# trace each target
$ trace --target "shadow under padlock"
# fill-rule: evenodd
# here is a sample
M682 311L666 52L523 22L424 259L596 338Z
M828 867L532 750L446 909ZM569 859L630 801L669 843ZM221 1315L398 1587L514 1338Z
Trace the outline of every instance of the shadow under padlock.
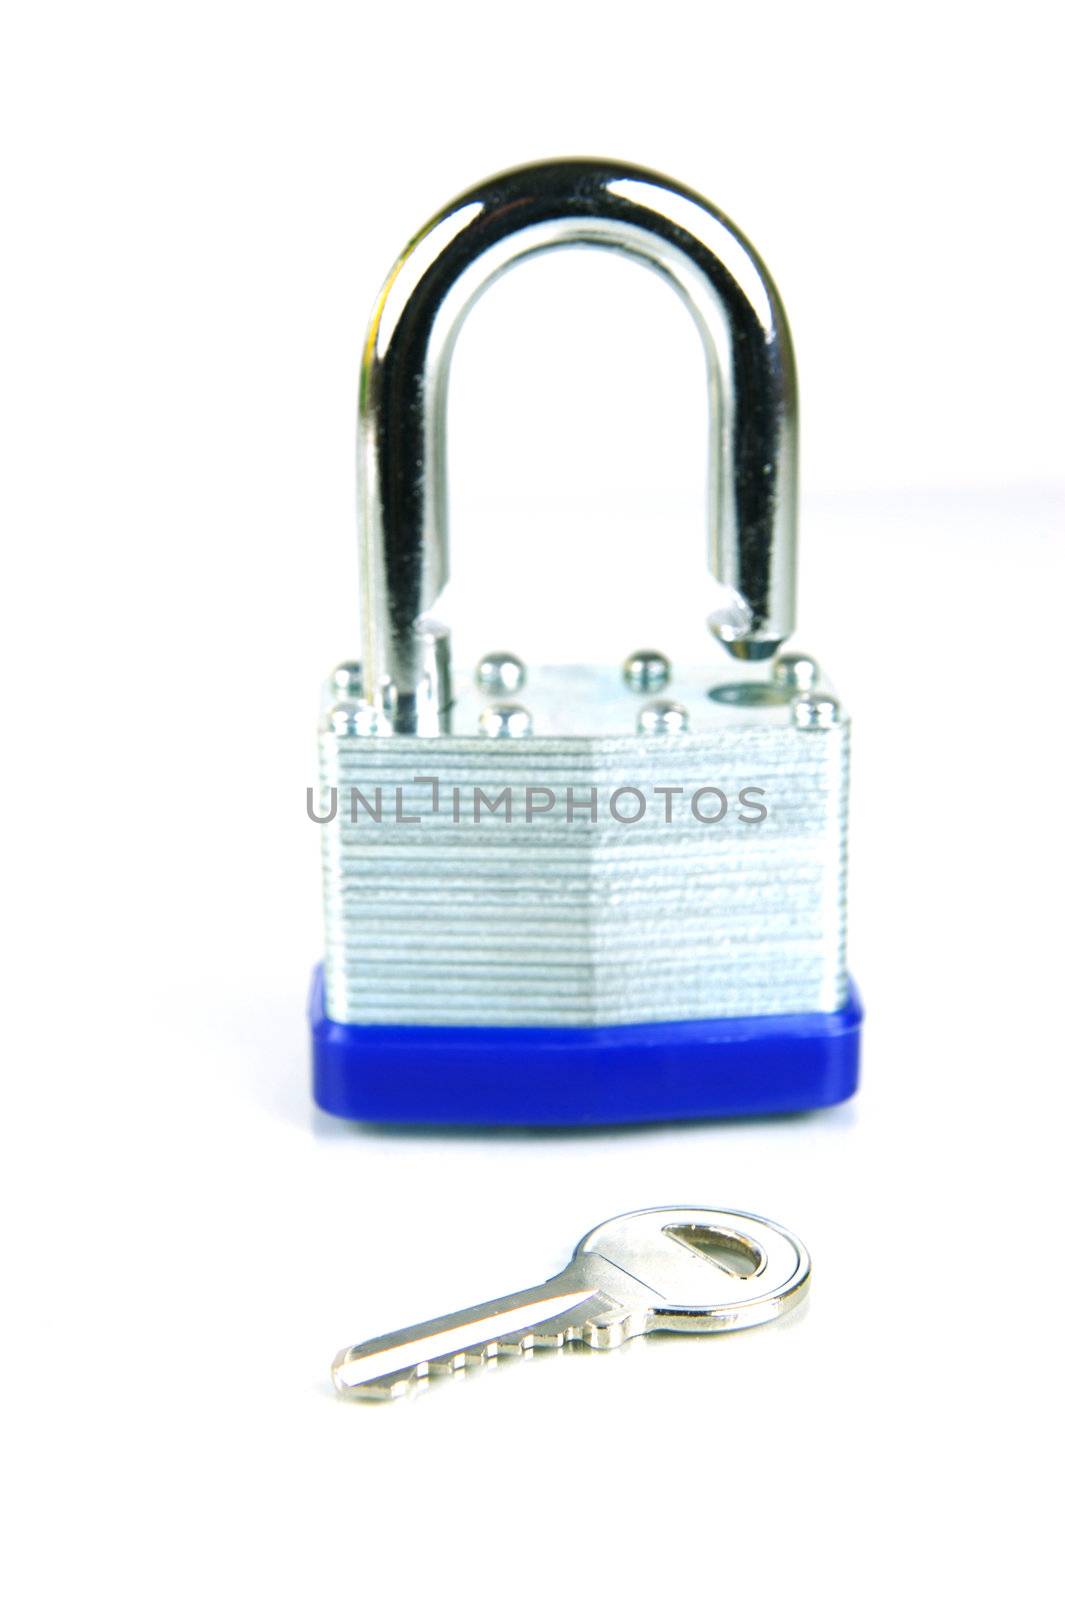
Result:
M364 616L362 661L341 665L328 682L319 743L326 947L311 997L315 1099L335 1115L389 1122L572 1125L797 1111L844 1100L856 1088L861 1009L844 964L849 721L811 657L777 653L794 628L797 408L791 340L776 290L751 246L709 203L658 175L628 166L575 160L516 169L464 194L416 235L390 275L372 318L360 383L360 507ZM708 619L720 658L677 666L660 650L639 650L615 665L536 666L500 650L467 667L430 611L448 580L444 424L450 352L470 304L519 258L573 243L606 247L649 265L674 285L694 318L706 356L712 438L710 566L730 600Z

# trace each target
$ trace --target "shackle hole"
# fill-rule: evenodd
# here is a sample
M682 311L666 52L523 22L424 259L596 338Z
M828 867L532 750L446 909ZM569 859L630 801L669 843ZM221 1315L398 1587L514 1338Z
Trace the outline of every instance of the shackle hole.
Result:
M727 592L711 578L706 565L707 445L711 430L704 354L692 336L690 313L670 285L640 263L597 250L569 250L529 258L474 305L456 342L449 387L448 466L452 555L450 584L432 612L449 623L457 656L467 663L502 643L530 660L624 659L646 636L671 640L682 656L706 653L706 617ZM678 626L689 636L678 644Z

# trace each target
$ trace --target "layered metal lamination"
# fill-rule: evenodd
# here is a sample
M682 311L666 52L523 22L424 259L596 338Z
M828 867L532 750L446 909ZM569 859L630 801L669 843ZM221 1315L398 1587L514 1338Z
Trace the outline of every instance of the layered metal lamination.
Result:
M836 1010L844 1001L848 724L796 727L785 704L708 706L703 700L693 732L653 736L405 737L322 731L319 804L325 812L335 789L337 816L323 826L327 1011L338 1022L482 1026L584 1026ZM588 809L595 788L597 817Z

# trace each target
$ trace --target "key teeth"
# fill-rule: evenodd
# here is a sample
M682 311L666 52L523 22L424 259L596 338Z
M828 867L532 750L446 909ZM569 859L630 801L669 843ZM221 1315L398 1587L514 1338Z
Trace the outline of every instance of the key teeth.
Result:
M631 1337L637 1330L636 1319L632 1312L620 1311L616 1314L604 1314L588 1320L585 1324L581 1336L584 1343L594 1350L604 1350L615 1349Z
M419 1391L432 1380L441 1377L465 1377L468 1371L495 1364L499 1357L529 1356L538 1350L560 1350L568 1344L581 1343L597 1351L613 1349L626 1341L635 1330L633 1312L618 1308L614 1310L601 1310L590 1317L531 1327L448 1356L353 1385L344 1385L339 1373L350 1352L343 1350L334 1363L334 1381L339 1393L347 1399L394 1400Z

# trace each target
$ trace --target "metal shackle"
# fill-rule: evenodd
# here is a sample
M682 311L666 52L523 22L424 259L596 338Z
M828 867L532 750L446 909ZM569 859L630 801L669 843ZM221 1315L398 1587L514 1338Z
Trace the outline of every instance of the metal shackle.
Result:
M565 160L520 167L489 179L456 198L411 240L390 273L373 312L362 361L359 400L360 517L365 694L380 703L387 695L395 731L418 731L417 698L428 671L446 685L447 638L419 624L447 583L446 401L450 362L456 336L472 304L496 278L525 256L569 245L597 246L625 253L663 275L680 294L696 322L706 355L710 411L710 570L734 595L734 603L709 620L712 630L735 657L752 660L769 658L794 628L797 473L797 395L793 353L786 317L774 284L754 250L728 219L697 194L650 170L600 160Z

